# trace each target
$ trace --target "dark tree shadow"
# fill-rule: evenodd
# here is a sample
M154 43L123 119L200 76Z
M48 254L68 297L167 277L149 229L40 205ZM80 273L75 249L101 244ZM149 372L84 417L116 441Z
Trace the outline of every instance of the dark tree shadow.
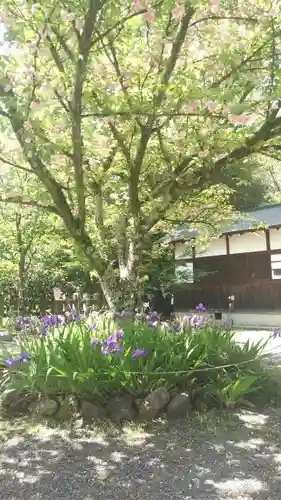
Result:
M231 500L276 500L281 498L281 431L280 422L281 410L270 410L266 412L241 412L215 418L209 415L171 424L160 423L141 429L133 427L117 431L108 430L97 434L89 431L68 431L46 428L32 436L25 436L18 433L15 427L13 436L1 446L1 498L12 500L98 500L106 499L159 500Z

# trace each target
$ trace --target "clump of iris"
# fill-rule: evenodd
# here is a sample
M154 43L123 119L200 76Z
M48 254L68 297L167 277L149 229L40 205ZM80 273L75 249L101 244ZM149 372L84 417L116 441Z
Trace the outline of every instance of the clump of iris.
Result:
M100 347L104 355L107 356L115 354L121 354L125 351L124 338L124 333L123 329L118 329L111 334L106 340L102 340L96 337L91 339L91 347ZM131 359L134 360L138 359L138 358L147 356L148 352L141 348L136 348L132 353Z
M42 332L42 336L46 336L48 329L53 327L57 327L65 322L65 318L63 315L59 315L45 314L45 315L41 317L41 321L42 329L41 334Z

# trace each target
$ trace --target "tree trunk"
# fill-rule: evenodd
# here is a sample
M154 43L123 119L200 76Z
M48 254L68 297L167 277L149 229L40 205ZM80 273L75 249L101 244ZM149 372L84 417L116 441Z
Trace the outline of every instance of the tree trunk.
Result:
M19 314L23 313L24 311L24 298L25 278L25 253L23 249L21 247L20 251L19 262L18 270L19 278L18 299L18 310Z
M114 287L110 284L109 280L105 278L101 278L100 281L100 285L106 302L108 307L111 311L115 311L117 309L118 305L118 301L116 301L116 290L114 290Z
M132 271L124 273L124 269L119 271L119 276L116 276L116 269L110 268L104 276L100 277L100 283L104 296L106 302L110 310L119 310L134 311L137 306L139 299L137 291L137 277L136 273Z

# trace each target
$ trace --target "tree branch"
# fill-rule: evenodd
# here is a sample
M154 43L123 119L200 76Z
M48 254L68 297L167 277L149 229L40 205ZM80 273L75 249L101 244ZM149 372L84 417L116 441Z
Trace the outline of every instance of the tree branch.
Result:
M277 112L278 114L278 109L274 110L269 118L252 137L248 138L245 142L245 145L232 150L229 154L218 160L214 164L214 168L220 168L228 163L238 160L240 160L248 156L252 153L266 148L267 146L262 146L263 143L279 135L281 128L281 117L276 118ZM260 142L260 146L256 151L255 147L259 145ZM270 148L270 145L267 147Z
M172 47L171 52L166 65L161 81L161 86L159 91L155 99L154 104L155 111L161 104L165 96L167 86L169 82L176 64L179 57L182 46L185 40L186 34L189 27L190 21L195 11L192 7L188 7L186 12L181 21L180 27L175 37Z
M251 62L254 58L269 42L267 39L263 44L259 47L250 55L246 58L240 63L224 75L214 82L212 83L211 88L215 88L218 87L225 81L238 71L249 62Z
M56 36L62 48L70 60L74 63L75 59L74 55L69 47L66 42L64 38L54 26L52 24L51 28L53 32Z
M212 16L207 16L198 20L197 20L190 24L190 28L202 22L211 20L218 21L222 20L226 20L243 21L241 22L246 21L250 23L257 23L259 19L251 17L235 16L228 16L210 15Z
M87 64L92 43L94 28L97 16L102 6L102 2L98 0L89 0L88 11L85 17L83 30L78 42L79 48L78 58L76 64L73 93L71 105L72 131L73 162L77 197L79 220L82 229L84 229L86 212L85 211L85 189L84 182L83 159L83 151L82 120L82 103L84 82L86 77Z
M56 207L52 205L45 205L40 203L33 200L27 200L23 197L18 195L16 196L10 196L0 195L0 203L7 203L18 204L26 206L29 206L37 208L59 215L59 213Z
M109 127L111 131L123 154L123 155L126 160L129 167L132 165L132 160L129 149L126 144L125 139L124 137L113 123L109 123Z
M155 113L145 111L135 110L120 110L119 111L111 110L99 111L91 113L84 113L80 116L83 118L94 117L108 117L121 116L122 118L130 120L134 116L139 116L146 117L151 119L155 118L176 117L189 117L187 116L195 117L193 116L202 117L210 117L219 119L223 118L221 114L211 114L206 112L201 113L183 112L171 111L153 112Z
M27 168L23 166L13 162L1 156L0 155L0 160L1 162L14 167L18 169L34 175L34 172L30 169Z

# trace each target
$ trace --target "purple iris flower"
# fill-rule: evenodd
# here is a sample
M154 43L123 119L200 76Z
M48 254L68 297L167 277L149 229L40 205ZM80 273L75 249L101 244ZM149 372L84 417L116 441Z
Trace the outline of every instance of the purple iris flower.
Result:
M132 358L132 360L136 360L137 358L144 357L148 355L148 352L143 349L139 349L139 347L137 350L136 348L132 354L131 360Z
M148 320L151 321L155 321L160 319L160 315L155 311L153 311L149 313L148 316Z
M125 347L117 343L114 344L108 344L103 347L102 350L102 351L106 357L107 356L111 354L115 354L118 353L122 354L125 348Z
M108 347L107 348L106 346L102 348L102 351L105 356L109 356L107 355L111 354L111 352Z
M12 368L18 361L18 359L14 358L10 358L6 360L5 359L4 364L10 368Z
M69 316L70 318L76 321L78 321L82 318L81 317L75 308L72 308Z
M202 316L198 315L194 315L193 317L192 315L190 322L190 326L194 328L202 328L207 323L207 319Z
M32 326L32 319L29 317L20 316L15 319L15 328L23 333L29 328Z
M45 337L47 333L48 327L47 325L43 325L41 333L43 337Z
M121 345L124 339L124 333L123 329L119 329L114 332L114 333L110 335L106 341L104 341L103 354L108 355L112 353L121 353L124 351L124 347Z
M100 339L96 338L92 338L90 344L92 346L97 345L101 343Z
M16 318L16 323L20 326L29 326L31 323L31 318L20 316Z
M24 352L19 356L14 358L10 358L4 361L4 364L10 368L12 368L17 364L19 364L31 359L30 355L26 352Z
M153 320L149 320L147 323L148 326L154 328L158 326L158 322L157 320L151 321Z
M117 330L112 334L108 337L107 342L107 344L112 344L121 343L124 339L124 333L123 329L118 329L120 330Z
M176 333L176 334L180 333L182 329L180 325L172 325L169 331L172 333Z
M124 330L122 329L118 329L115 333L117 341L118 342L120 342L124 340Z
M21 353L21 354L18 359L21 361L30 360L31 358L31 357L28 352L24 351L26 352Z
M199 303L196 307L196 311L199 312L206 312L208 311L207 307L205 307L203 303Z
M57 327L61 324L64 323L65 319L64 316L60 315L57 315L47 314L41 317L42 329L42 336L46 336L48 328Z

